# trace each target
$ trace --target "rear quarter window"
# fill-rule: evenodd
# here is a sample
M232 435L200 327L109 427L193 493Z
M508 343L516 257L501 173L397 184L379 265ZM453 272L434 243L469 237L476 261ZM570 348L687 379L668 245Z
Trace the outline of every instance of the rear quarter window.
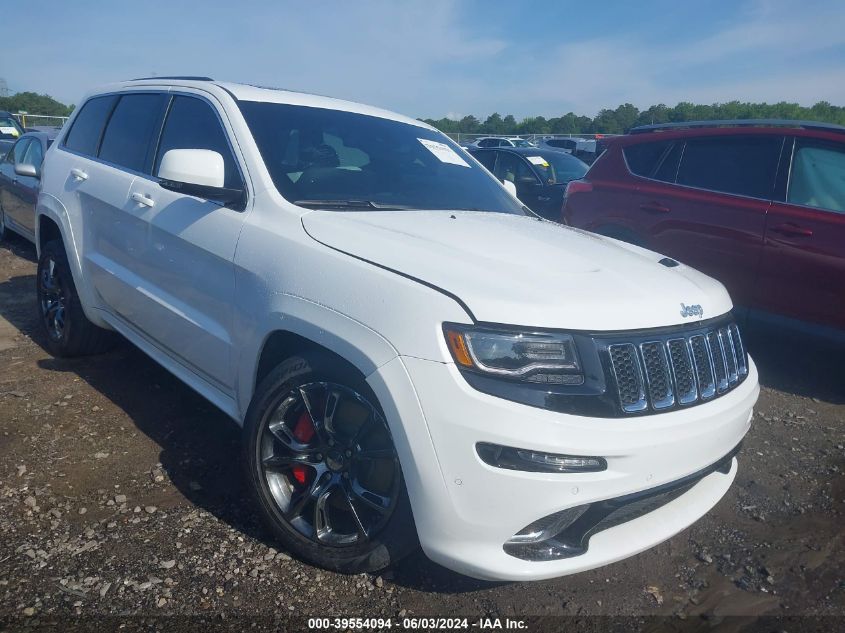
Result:
M109 96L95 97L87 101L81 108L73 123L64 143L65 147L70 150L91 156L96 155L97 150L101 135L107 119L117 98L114 94Z
M687 141L678 171L677 184L715 191L764 199L772 199L776 172L783 136L725 136L721 137L695 138Z
M673 142L665 141L648 142L644 142L628 146L623 148L623 153L629 169L633 174L644 177L651 177L653 174L660 160Z
M787 198L788 203L822 209L845 215L845 145L820 140L799 138L796 143Z

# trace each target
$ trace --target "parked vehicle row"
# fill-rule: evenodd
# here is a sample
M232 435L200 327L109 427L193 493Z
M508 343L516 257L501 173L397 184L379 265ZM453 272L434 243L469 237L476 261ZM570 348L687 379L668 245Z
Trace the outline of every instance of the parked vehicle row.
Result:
M19 137L24 133L24 130L12 114L6 111L0 111L0 154L5 154Z
M96 352L116 330L243 426L245 468L257 507L276 537L294 554L317 565L348 572L381 570L420 544L430 559L478 578L526 580L558 576L608 564L665 540L702 516L727 492L737 472L736 452L747 430L759 390L755 366L744 347L722 284L665 256L538 218L509 192L526 162L544 187L582 168L571 156L514 150L479 155L509 187L444 135L420 121L363 105L317 96L207 80L163 77L114 84L88 94L47 152L36 219L38 307L51 352L66 356Z
M540 216L558 222L566 185L572 180L582 178L588 169L587 165L575 157L563 152L537 149L507 148L496 149L469 149L469 153L480 162L501 181L513 183L519 200Z
M722 280L737 304L749 309L749 317L773 322L778 326L841 341L845 338L845 127L813 122L775 121L685 123L639 128L615 140L582 180L570 183L563 212L564 222L661 252Z
M465 148L483 148L510 147L529 148L535 146L531 141L518 137L481 137L463 147Z

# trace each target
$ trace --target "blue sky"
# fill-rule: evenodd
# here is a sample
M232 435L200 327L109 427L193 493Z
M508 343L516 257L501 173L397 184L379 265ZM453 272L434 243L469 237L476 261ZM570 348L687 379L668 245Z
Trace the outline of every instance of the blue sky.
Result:
M747 101L789 101L809 105L821 100L845 105L845 1L742 0L692 3L663 0L632 2L592 2L561 0L298 0L229 0L57 1L39 2L39 19L29 22L25 6L17 9L19 29L2 28L0 72L12 92L28 90L48 93L65 102L76 102L89 87L115 80L155 74L199 74L219 79L291 88L365 102L420 117L502 114L556 116L570 111L592 116L601 108L628 102L642 108L655 103Z

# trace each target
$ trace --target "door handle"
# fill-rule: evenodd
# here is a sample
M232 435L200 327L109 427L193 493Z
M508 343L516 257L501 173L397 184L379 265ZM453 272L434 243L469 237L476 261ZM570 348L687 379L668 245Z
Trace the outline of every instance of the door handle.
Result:
M153 207L155 203L153 199L143 194L139 193L131 193L131 199L137 203L143 206L149 207Z
M784 223L771 228L772 231L787 236L794 236L809 237L813 235L812 229L802 227L792 223Z
M75 179L79 181L84 181L88 179L88 174L82 170L77 168L72 168L70 171L71 176Z
M660 203L656 202L649 203L644 203L639 206L641 210L659 213L668 213L672 210L670 208Z

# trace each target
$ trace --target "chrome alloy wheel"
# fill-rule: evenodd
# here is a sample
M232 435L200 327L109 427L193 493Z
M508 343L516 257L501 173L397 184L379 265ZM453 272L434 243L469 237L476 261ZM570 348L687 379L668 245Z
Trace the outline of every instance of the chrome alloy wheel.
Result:
M50 257L42 269L39 281L39 296L42 318L44 319L47 331L50 337L59 342L64 337L66 325L66 313L67 301L55 259Z
M398 459L384 418L364 396L340 384L315 381L288 392L265 420L259 445L259 462L271 494L284 520L309 539L323 545L340 546L357 545L370 539L386 524L396 505L401 488L401 477Z

